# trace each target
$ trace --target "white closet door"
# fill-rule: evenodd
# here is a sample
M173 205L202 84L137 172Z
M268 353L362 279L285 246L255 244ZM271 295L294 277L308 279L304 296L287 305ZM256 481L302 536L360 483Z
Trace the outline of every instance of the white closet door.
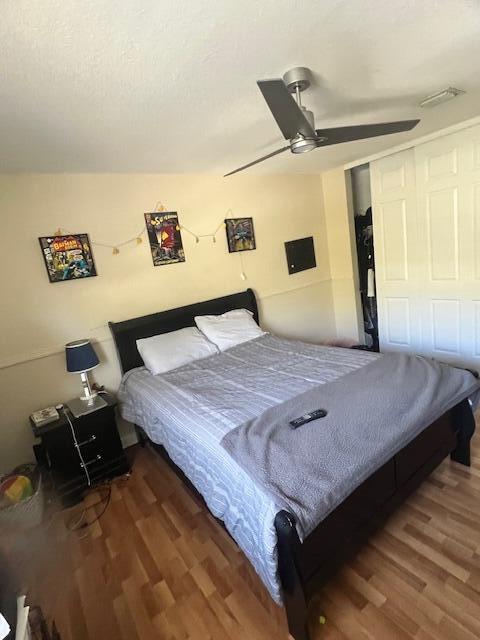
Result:
M370 166L375 252L375 272L376 278L380 349L384 351L401 351L418 352L421 348L421 328L419 315L417 250L415 168L413 148L372 162Z
M375 241L380 347L384 351L401 350L430 355L440 360L480 368L480 127L473 127L373 162L371 166L372 198Z
M480 305L480 127L474 127L415 147L417 194L418 227L419 246L422 252L421 297L422 341L426 352L440 360L480 367L480 335L479 331Z

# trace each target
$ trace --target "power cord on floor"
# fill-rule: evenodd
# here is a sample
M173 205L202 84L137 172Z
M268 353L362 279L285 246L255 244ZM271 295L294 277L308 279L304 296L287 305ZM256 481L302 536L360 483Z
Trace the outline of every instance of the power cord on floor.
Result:
M72 531L77 531L91 526L101 518L107 509L110 503L112 490L111 485L109 485L106 496L95 503L84 507L79 517L78 516L74 522L71 521L66 523L67 530ZM102 504L103 502L103 508L94 518L88 521L84 520L88 511ZM95 487L95 491L99 488Z
M68 531L79 531L89 527L99 520L105 513L111 501L112 491L112 486L114 482L127 481L131 474L125 474L125 475L105 483L96 485L91 487L91 492L106 488L107 492L106 495L96 502L90 505L84 506L84 507L79 517L77 516L75 520L71 520L65 524ZM100 512L95 515L95 517L87 521L84 520L88 511L93 508L103 504L103 507Z

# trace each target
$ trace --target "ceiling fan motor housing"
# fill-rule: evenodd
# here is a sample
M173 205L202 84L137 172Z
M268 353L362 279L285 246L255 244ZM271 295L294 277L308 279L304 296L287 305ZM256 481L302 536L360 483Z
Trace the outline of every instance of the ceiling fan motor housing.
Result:
M303 67L296 67L286 72L283 76L283 80L288 89L291 93L296 93L297 86L300 92L306 90L310 86L312 79L312 73L309 68Z
M317 147L317 143L318 141L316 137L310 137L299 134L290 140L291 148L292 153L299 154L308 152L312 150ZM311 126L313 130L315 130L314 113L302 106L301 107L303 114Z
M305 108L301 103L300 93L304 91L310 87L312 76L310 69L303 67L296 67L286 72L282 78L289 92L295 95L298 105L307 121L311 126L314 131L315 129L314 115L313 112ZM296 136L290 140L290 146L291 152L297 154L309 152L317 146L315 137L309 137L298 132Z
M303 113L305 117L312 127L312 129L315 129L314 113L311 111L302 106L301 108Z

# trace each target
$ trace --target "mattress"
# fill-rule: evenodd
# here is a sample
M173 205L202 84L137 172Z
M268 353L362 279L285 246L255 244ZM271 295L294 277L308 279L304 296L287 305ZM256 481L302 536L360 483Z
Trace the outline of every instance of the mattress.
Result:
M219 443L228 432L265 411L320 384L328 383L356 370L381 356L369 352L322 346L284 339L267 334L218 354L155 377L143 367L131 370L123 377L119 392L120 410L124 418L142 427L153 442L163 445L171 458L202 494L212 514L223 521L227 529L250 561L275 601L281 603L281 588L277 572L277 543L274 521L275 515L281 508L230 456Z

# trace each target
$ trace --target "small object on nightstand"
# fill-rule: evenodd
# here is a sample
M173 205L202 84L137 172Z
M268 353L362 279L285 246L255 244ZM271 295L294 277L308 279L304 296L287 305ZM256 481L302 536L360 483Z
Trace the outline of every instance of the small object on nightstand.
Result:
M84 491L90 486L129 472L130 467L125 455L116 425L115 411L116 401L114 397L108 394L102 394L105 401L105 405L84 415L76 417L65 407L59 411L59 419L38 428L31 419L31 424L34 435L42 440L40 451L37 444L36 454L38 462L47 461L47 467L51 472L54 486L64 505L69 506L81 500Z
M58 411L56 407L47 407L47 408L36 411L31 415L31 419L36 427L40 427L55 421L59 419Z

